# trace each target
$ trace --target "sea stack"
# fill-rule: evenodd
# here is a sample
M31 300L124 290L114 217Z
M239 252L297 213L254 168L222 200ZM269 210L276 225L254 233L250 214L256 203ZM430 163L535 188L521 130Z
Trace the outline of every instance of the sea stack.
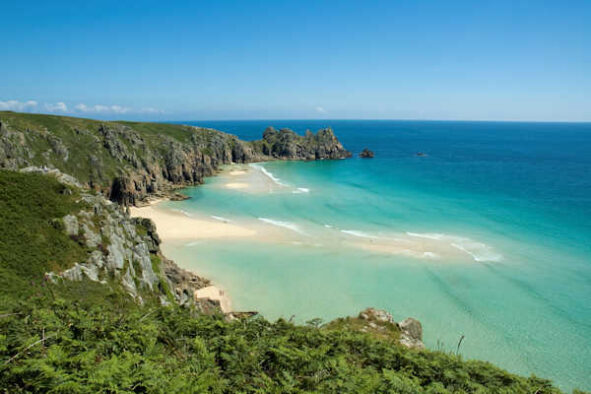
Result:
M360 158L374 158L374 152L368 149L369 148L364 148L362 152L359 155Z

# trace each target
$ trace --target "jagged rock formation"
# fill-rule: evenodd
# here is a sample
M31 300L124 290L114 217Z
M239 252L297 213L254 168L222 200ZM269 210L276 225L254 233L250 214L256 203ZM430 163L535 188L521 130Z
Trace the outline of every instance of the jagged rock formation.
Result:
M417 320L413 318L408 318L397 324L401 330L401 334L400 343L405 346L409 348L416 348L421 349L425 347L422 341L422 327L421 323Z
M273 159L314 160L325 159L338 159L350 156L337 139L331 129L320 130L316 135L309 132L304 137L286 129L278 131L271 128L266 130L261 141L243 142L235 136L211 129L169 124L118 122L104 122L68 117L0 112L0 167L14 170L30 166L54 168L73 176L85 186L102 192L112 200L125 205L134 205L150 195L171 192L174 188L202 183L204 178L213 175L221 164L250 162Z
M399 323L395 322L391 314L386 311L372 308L367 308L359 314L358 319L366 322L369 327L375 330L384 330L393 325L397 327L400 331L399 343L405 347L417 349L424 349L425 347L422 341L422 326L420 322L413 318L408 318Z
M142 294L157 294L163 304L175 301L181 305L191 305L196 304L199 309L210 312L217 307L205 302L196 303L193 297L194 291L209 285L209 281L182 269L162 255L159 246L161 241L156 232L155 224L149 219L139 218L130 218L123 207L107 199L101 195L80 189L80 199L86 208L78 212L68 214L59 220L66 234L89 249L88 260L77 263L72 267L62 272L48 272L45 278L53 282L63 279L78 281L86 278L107 285L122 286L129 295L139 303L143 303ZM80 188L80 183L72 177L55 170L32 167L28 167L20 171L41 173L52 176L65 185Z
M339 159L351 157L351 153L345 149L335 136L332 128L321 129L315 134L308 130L303 137L290 130L285 128L278 131L272 127L268 127L263 134L263 139L260 143L262 153L273 158L292 160L310 160Z
M360 158L374 158L374 152L368 149L369 148L365 148L361 151L359 155Z

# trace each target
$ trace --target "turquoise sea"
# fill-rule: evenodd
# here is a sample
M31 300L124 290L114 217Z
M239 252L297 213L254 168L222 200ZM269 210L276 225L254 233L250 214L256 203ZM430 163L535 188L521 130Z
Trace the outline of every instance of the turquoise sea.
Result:
M168 245L164 252L182 266L193 269L228 291L235 310L257 310L269 319L293 316L300 322L317 317L327 320L356 313L369 306L388 309L398 321L411 315L423 323L425 344L431 349L454 351L461 335L465 336L459 352L466 358L486 359L518 374L548 376L564 389L591 389L591 124L541 123L385 121L214 121L187 123L219 129L246 139L259 139L265 126L288 127L300 133L331 125L346 148L357 154L364 146L374 151L376 158L310 162L272 162L261 164L265 172L292 192L252 193L219 187L224 178L209 178L205 185L184 190L192 199L181 202L166 202L165 206L186 212L279 227L298 236L298 242L205 241ZM382 241L398 239L415 242L420 257L377 247ZM350 247L359 240L365 247Z

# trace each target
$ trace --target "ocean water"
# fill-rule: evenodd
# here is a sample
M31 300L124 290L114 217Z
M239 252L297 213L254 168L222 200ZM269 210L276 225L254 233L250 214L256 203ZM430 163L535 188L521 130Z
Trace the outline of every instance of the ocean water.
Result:
M269 162L250 167L277 183L280 191L254 193L220 187L225 177L210 177L203 186L184 190L192 199L181 202L167 202L164 206L195 214L272 227L289 235L276 242L257 240L203 241L166 245L165 253L182 265L212 279L229 293L236 310L257 310L270 319L295 317L300 322L317 317L327 320L356 313L369 306L390 310L397 321L412 315L423 323L425 344L431 349L454 351L461 335L466 336L459 351L465 357L488 360L518 374L548 376L563 388L591 389L591 124L468 122L373 121L222 121L191 123L233 133L244 139L259 139L265 126L289 127L298 132L332 126L345 147L357 154L364 146L374 151L376 158L310 162Z

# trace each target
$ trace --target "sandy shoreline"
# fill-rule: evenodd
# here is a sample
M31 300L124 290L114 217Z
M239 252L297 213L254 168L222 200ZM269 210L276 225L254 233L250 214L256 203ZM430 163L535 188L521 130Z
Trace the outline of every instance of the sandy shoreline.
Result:
M166 198L156 198L147 201L145 206L130 208L130 216L153 219L164 246L172 242L176 244L204 240L246 240L254 242L276 242L296 245L332 248L347 248L360 249L372 253L408 257L429 262L442 261L451 258L459 262L474 261L498 261L503 258L486 245L464 237L442 234L398 232L389 234L368 234L360 231L340 229L328 226L314 228L308 223L306 228L302 229L301 224L270 218L240 218L230 220L217 216L206 216L192 215L159 205ZM222 172L218 185L212 186L236 190L236 192L260 192L273 193L275 189L269 186L269 177L254 168L233 166ZM230 312L230 300L224 291L215 286L201 290L195 293L196 298L207 298L219 301L224 312Z
M169 241L230 238L241 238L252 237L256 235L256 231L248 228L230 223L212 219L208 220L188 216L184 213L171 210L158 208L157 204L163 200L160 200L143 207L130 207L130 215L133 217L140 217L152 219L156 223L158 234L163 242Z
M158 204L166 200L162 198L147 201L148 205L140 207L130 207L130 216L135 217L150 218L156 225L158 234L161 239L163 244L173 241L177 241L201 239L218 239L230 237L237 238L253 237L257 233L253 230L226 222L211 220L205 220L191 217L181 212L165 209L158 208ZM225 291L214 285L195 291L194 296L195 300L204 299L208 299L218 301L222 312L227 313L232 312L231 305L231 300Z

